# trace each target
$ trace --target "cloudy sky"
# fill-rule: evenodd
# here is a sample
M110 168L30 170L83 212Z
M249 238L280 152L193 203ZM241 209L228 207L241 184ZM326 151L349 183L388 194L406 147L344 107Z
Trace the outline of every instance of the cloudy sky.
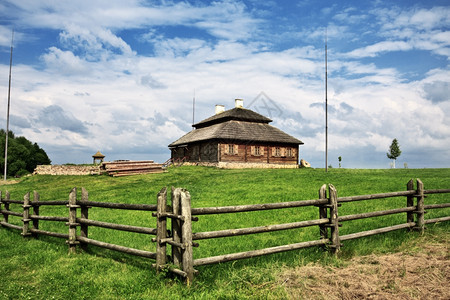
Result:
M326 31L328 38L328 78L329 164L338 167L338 156L342 156L343 168L388 168L390 160L385 156L393 139L398 139L402 152L396 167L450 167L450 7L448 0L350 1L301 0L297 1L220 0L214 1L74 0L0 0L0 100L0 128L6 128L6 116L11 29L15 27L11 100L11 131L41 145L54 163L89 163L97 149L106 155L106 159L153 159L161 163L170 157L167 145L191 130L193 97L196 101L195 122L213 115L215 104L223 104L228 109L234 107L234 98L244 98L244 105L274 119L273 125L303 141L301 156L315 167L324 167L325 116L324 109L325 89L324 44Z

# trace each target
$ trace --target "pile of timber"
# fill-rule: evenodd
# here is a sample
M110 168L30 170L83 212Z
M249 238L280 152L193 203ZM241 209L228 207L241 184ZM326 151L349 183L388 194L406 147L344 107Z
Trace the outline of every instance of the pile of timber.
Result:
M115 177L133 175L142 174L157 173L161 173L166 171L162 164L154 163L154 161L116 161L114 162L103 162L101 167L102 171L107 173L111 176Z

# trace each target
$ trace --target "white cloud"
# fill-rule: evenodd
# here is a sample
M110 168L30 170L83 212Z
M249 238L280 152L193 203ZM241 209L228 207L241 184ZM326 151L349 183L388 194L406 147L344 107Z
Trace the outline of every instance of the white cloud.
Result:
M425 83L424 86L424 90L426 94L427 99L430 99L432 102L437 103L441 102L448 101L450 100L450 82L444 81L439 81L441 80L430 83Z
M65 25L65 30L60 33L60 39L65 46L71 49L80 50L87 55L88 59L95 59L97 55L105 49L118 49L125 55L130 55L134 54L130 46L119 37L113 34L110 30L96 27L92 28L83 27L74 24ZM104 53L100 53L101 56Z
M11 45L12 33L12 28L8 28L7 26L0 25L0 46L9 46ZM16 39L17 41L17 37L16 35Z
M87 62L80 58L76 56L70 51L64 51L59 49L55 47L50 47L48 53L41 56L43 60L51 72L52 71L68 75L79 75L89 73L89 68Z
M422 30L430 30L436 27L446 26L450 25L450 7L433 7L429 9L418 9L412 8L407 10L395 8L389 10L385 9L374 11L374 14L378 15L383 22L383 28L387 30L398 28L404 28L413 27Z
M450 45L449 33L448 28L450 24L450 7L434 7L430 9L399 9L394 7L390 9L385 8L372 10L371 14L377 18L380 26L380 28L377 33L384 40L359 48L353 50L348 53L348 57L356 58L373 57L387 52L396 51L407 51L415 49L422 50L430 50L439 55L443 55L449 57L450 52L448 48Z
M356 49L348 53L348 57L354 58L371 57L375 57L381 53L395 51L407 51L412 49L413 47L412 45L406 42L400 41L383 41L381 42L367 46L363 48Z

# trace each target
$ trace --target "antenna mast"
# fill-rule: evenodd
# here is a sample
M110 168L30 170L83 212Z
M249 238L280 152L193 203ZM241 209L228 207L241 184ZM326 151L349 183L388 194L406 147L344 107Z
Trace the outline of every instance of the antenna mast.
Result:
M192 120L192 127L195 123L195 89L194 89L193 104Z
M4 170L4 181L6 181L7 177L7 155L8 147L9 127L9 123L10 105L10 101L11 81L12 59L13 47L13 45L14 29L12 29L11 47L10 50L10 59L9 80L8 96L7 117L6 133L5 142L5 149Z
M327 29L326 27L325 38L325 169L327 173L328 171L328 108L327 89Z

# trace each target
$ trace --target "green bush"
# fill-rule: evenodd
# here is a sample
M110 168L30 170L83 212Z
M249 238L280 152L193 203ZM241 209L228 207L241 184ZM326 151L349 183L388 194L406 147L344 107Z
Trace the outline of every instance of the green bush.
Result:
M33 172L37 165L51 164L51 161L43 149L39 147L37 143L33 143L24 137L15 137L14 133L10 131L8 137L8 145L7 176L21 176ZM5 130L1 129L0 132L0 153L5 154L6 134ZM4 156L1 154L0 163L0 167L3 176L5 161Z

